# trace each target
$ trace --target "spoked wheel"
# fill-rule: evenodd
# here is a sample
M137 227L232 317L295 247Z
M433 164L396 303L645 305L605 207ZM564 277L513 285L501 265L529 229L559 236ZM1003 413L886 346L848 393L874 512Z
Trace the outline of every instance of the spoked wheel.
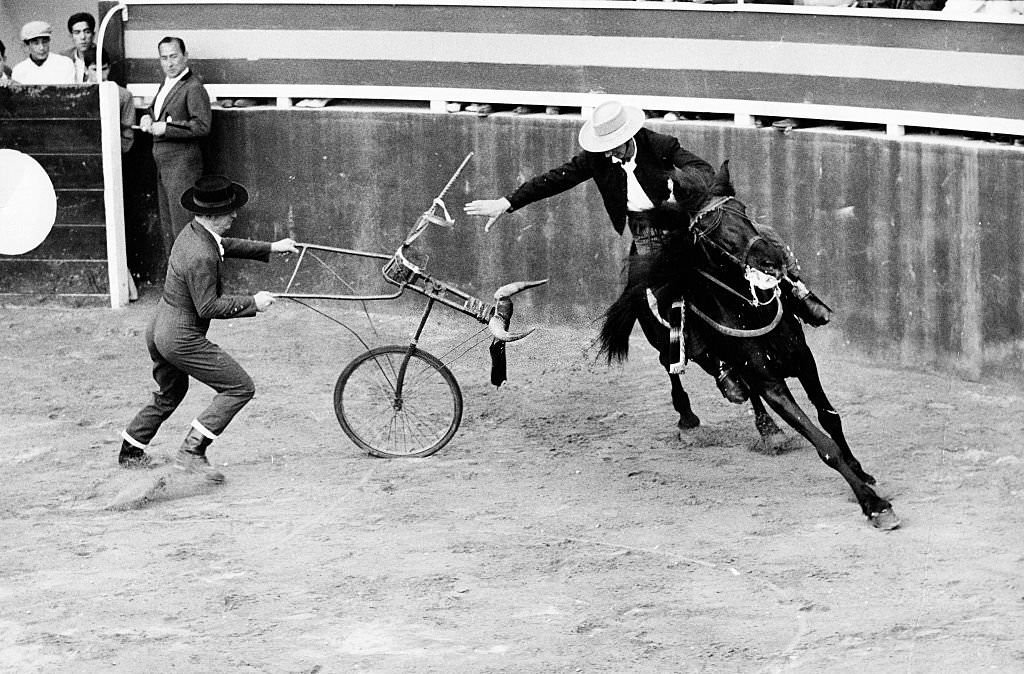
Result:
M342 429L355 444L376 456L390 458L429 456L444 447L455 434L461 421L463 402L462 394L454 375L438 358L426 352L404 345L392 345L375 348L362 354L347 365L338 378L334 393L334 408Z

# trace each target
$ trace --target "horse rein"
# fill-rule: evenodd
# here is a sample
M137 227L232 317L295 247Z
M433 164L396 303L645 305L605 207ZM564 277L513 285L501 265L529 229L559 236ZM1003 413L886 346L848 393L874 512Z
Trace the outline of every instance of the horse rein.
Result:
M778 301L776 314L770 323L762 328L750 329L745 329L733 328L721 324L702 312L695 306L691 303L687 302L688 308L719 332L731 337L748 338L759 337L767 334L774 330L780 323L784 313L782 303Z

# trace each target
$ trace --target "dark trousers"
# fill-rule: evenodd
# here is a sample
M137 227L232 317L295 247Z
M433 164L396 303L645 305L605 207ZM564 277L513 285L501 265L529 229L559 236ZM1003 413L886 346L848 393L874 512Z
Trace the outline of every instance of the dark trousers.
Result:
M255 395L255 386L250 376L231 356L206 338L206 325L197 322L194 316L171 307L162 300L146 334L147 346L153 362L153 377L158 386L150 403L141 408L124 432L141 445L148 445L162 424L177 408L187 393L190 376L212 388L217 393L209 405L196 419L204 435L218 437L234 417Z
M169 256L173 244L178 234L194 216L180 205L181 195L194 184L203 174L203 160L200 145L195 142L181 142L164 141L153 143L153 156L157 171L158 205L165 257Z

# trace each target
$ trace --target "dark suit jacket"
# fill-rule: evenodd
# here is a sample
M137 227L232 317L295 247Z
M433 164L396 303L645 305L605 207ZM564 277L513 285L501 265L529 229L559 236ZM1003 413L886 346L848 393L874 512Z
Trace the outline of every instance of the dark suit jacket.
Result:
M561 193L592 178L599 190L615 231L621 234L626 224L627 212L626 177L622 168L602 153L582 151L565 164L525 182L508 198L513 211L536 201ZM670 196L669 180L674 168L705 173L712 179L715 171L707 162L681 147L676 137L641 128L634 137L637 147L637 166L634 175L656 208Z
M197 141L207 136L211 128L212 114L209 96L198 75L190 70L184 77L173 86L167 95L161 108L159 116L153 114L152 106L147 112L152 116L154 121L166 121L170 118L174 123L185 124L189 128L181 128L174 126L167 126L165 135L153 137L154 146L160 143Z
M169 258L162 300L182 314L194 316L194 324L204 335L212 319L247 317L254 316L257 312L254 297L249 295L240 296L222 295L221 276L222 261L216 240L205 227L193 220L181 232L176 239ZM271 243L223 237L222 242L225 257L244 258L268 261L271 251Z

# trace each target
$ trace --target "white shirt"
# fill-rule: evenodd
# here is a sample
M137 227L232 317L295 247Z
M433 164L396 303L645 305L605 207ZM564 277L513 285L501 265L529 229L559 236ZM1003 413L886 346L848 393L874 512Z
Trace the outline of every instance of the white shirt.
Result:
M11 78L20 84L33 85L66 84L72 84L76 83L74 62L68 57L51 52L42 65L38 65L30 58L20 62L13 67Z
M84 62L84 59L76 51L71 57L75 70L75 83L85 83L88 81L87 74L87 69Z
M164 82L159 91L154 101L153 108L154 119L159 119L160 113L167 95L174 85L189 73L189 68L185 68L176 78L165 78Z
M205 229L212 235L216 242L218 246L220 256L223 261L224 258L224 249L222 243L222 237L212 230L204 226Z
M635 175L636 164L637 148L632 157L627 162L621 162L617 157L612 157L613 162L621 163L625 171L627 183L627 210L631 212L638 212L647 211L653 209L654 205L638 181Z

